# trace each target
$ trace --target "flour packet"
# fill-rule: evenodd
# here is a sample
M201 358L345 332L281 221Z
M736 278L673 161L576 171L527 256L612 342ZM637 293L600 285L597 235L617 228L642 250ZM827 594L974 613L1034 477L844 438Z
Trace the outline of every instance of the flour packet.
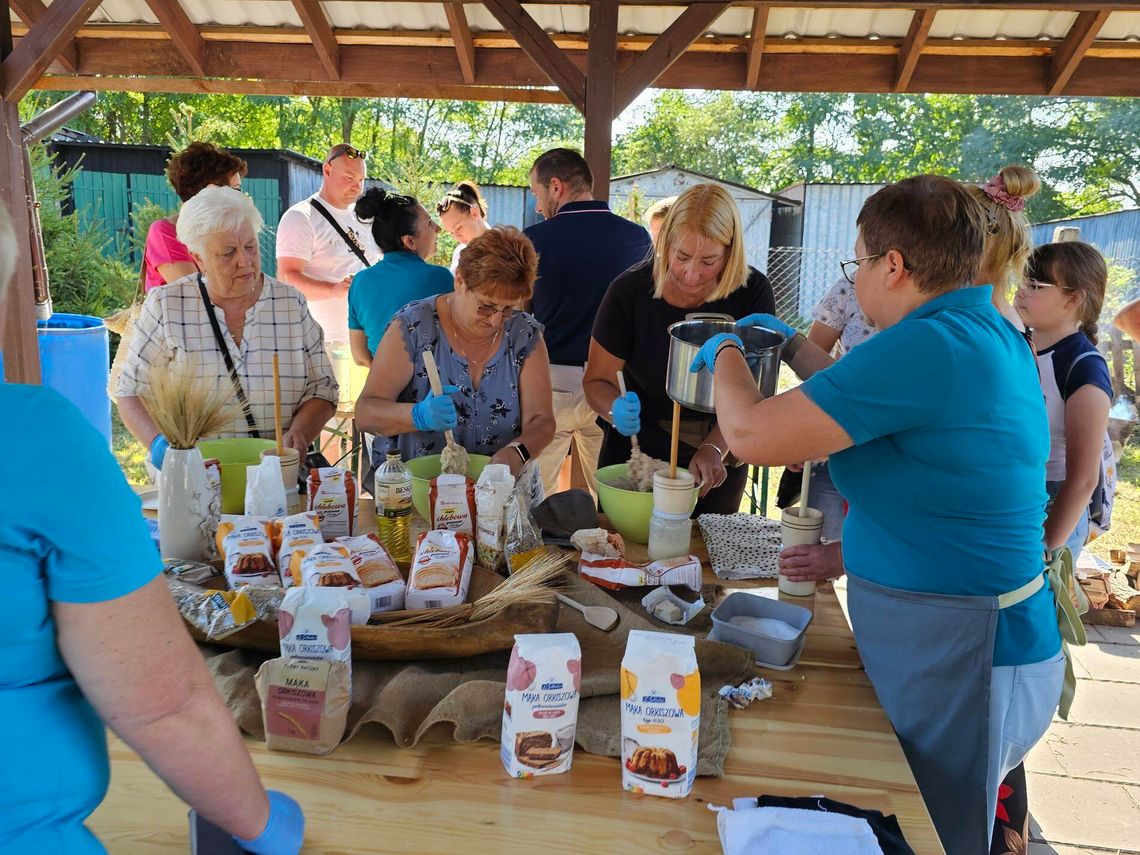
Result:
M463 475L439 475L431 481L429 492L430 516L431 528L463 533L473 538L476 530L476 511L474 481Z
M346 538L338 538L336 543L348 549L351 562L370 601L371 614L375 614L404 609L406 584L394 560L375 533Z
M354 530L356 511L357 488L355 476L350 472L340 467L329 467L309 470L309 509L318 513L320 520L320 529L325 540L332 540L338 537L351 536Z
M286 514L287 506L286 492L283 484L280 458L274 455L264 456L258 465L246 467L247 474L245 500L245 515L269 518L280 518Z
M222 515L217 529L216 538L219 553L224 562L224 574L231 590L243 584L254 585L279 585L280 581L274 558L271 521L265 519L236 515Z
M515 483L509 467L504 464L488 464L480 475L475 487L476 517L476 551L477 563L488 569L499 571L505 567L505 531L506 507Z
M335 661L347 663L351 662L351 611L347 590L340 588L324 588L302 585L291 588L286 592L278 613L278 622L281 653L284 658L314 659Z
M302 582L301 566L302 560L307 552L323 542L319 524L319 515L315 512L310 511L296 514L273 521L274 546L277 552L277 562L282 584L286 589Z
M270 749L322 755L330 752L337 747L344 735L351 698L351 674L347 663L338 661L285 658L267 660L258 670L255 681L262 707L266 746Z
M508 669L501 737L501 759L508 776L521 778L567 772L572 765L581 682L581 653L577 638L572 633L516 634Z
M438 530L429 530L419 535L409 575L404 605L409 609L439 608L463 603L466 599L473 565L471 538L464 533Z
M677 634L630 630L620 673L623 789L631 792L683 799L690 794L696 775L701 697L701 687L693 637Z

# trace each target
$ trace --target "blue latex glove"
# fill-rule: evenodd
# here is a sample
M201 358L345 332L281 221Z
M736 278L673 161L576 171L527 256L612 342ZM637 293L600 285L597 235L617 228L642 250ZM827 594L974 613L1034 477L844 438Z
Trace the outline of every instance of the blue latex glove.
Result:
M234 835L234 841L246 851L258 855L296 855L300 852L303 840L305 820L302 810L298 803L290 797L278 791L268 790L270 813L266 827L259 836L251 840L245 840Z
M782 334L787 340L797 334L794 328L772 315L764 313L754 313L736 321L737 326L759 326Z
M149 454L150 460L156 469L161 470L165 454L169 447L169 443L163 434L159 433L152 441L149 450Z
M702 345L690 366L690 372L695 373L704 367L712 374L715 369L715 360L718 347L726 341L733 341L743 349L743 343L737 335L730 333L718 333L710 338Z
M429 392L428 396L413 406L412 413L412 419L417 430L424 432L436 432L453 429L457 426L457 412L454 401L450 396L459 391L458 387L453 385L443 385L442 390L443 394L439 396Z
M620 434L627 437L639 433L641 425L640 420L641 405L637 394L633 392L626 392L626 394L615 399L611 408L612 423Z

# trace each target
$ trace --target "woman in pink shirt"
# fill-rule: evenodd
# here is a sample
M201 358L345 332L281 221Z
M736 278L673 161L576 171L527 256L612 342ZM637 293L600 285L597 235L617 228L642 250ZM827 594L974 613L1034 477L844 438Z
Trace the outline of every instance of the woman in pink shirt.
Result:
M210 143L197 141L191 143L186 149L173 155L168 163L166 173L170 183L182 202L186 202L207 185L225 185L240 189L241 179L247 172L247 165L244 160ZM176 237L177 213L169 217L154 221L148 230L144 254L145 287L147 291L198 271L188 249Z

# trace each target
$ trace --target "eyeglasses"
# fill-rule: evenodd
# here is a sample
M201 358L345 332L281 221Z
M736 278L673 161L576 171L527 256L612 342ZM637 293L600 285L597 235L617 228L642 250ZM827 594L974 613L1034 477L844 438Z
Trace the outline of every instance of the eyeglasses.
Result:
M326 163L330 163L339 157L343 155L353 159L366 160L367 153L347 144L339 144L332 149Z
M872 254L846 261L840 262L841 269L845 278L849 284L854 285L858 269L862 262L881 258L886 255L886 251L876 254ZM903 262L904 269L908 271L913 270L904 257Z
M497 314L501 314L504 321L508 320L516 310L515 307L500 307L494 304L486 304L476 300L476 312L481 317L490 318Z
M1031 279L1027 279L1021 283L1020 288L1028 292L1036 293L1044 288L1048 288L1059 287L1054 283L1047 282Z
M443 200L436 205L437 215L442 215L454 204L462 205L470 210L473 206L472 203L464 199L456 191L451 191L446 194Z

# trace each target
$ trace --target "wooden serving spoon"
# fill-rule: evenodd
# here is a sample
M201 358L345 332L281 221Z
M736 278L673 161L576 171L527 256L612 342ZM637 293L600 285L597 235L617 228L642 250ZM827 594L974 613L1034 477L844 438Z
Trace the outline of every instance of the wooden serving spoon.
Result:
M615 609L609 607L585 606L556 591L555 595L559 601L573 608L581 613L588 624L604 631L609 631L615 627L619 621L619 616Z

